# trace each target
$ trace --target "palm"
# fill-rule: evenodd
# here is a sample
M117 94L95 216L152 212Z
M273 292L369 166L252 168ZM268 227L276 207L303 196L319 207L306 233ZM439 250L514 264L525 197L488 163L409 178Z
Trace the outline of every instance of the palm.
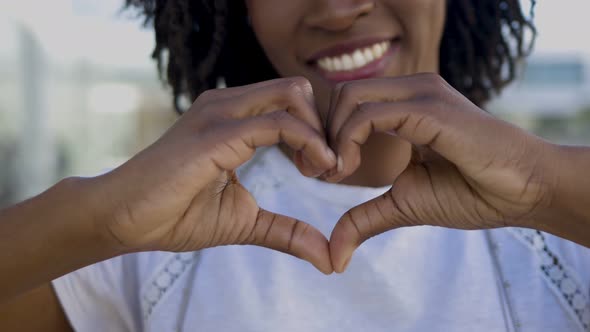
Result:
M254 230L259 209L253 197L237 180L232 174L228 173L197 194L184 214L180 216L178 220L166 238L164 245L174 251L186 251L222 245L246 243L252 240ZM199 220L203 222L195 223L195 220Z

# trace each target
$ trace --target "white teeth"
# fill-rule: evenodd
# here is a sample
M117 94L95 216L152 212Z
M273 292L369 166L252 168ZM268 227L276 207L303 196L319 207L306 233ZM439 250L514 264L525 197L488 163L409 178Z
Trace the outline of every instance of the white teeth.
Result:
M341 58L332 58L333 66L333 71L341 71L344 69L343 64ZM327 68L322 68L324 69L329 71L329 69Z
M368 63L369 62L374 61L375 57L371 49L367 48L365 50L364 48L363 54Z
M371 46L354 50L352 53L344 54L334 57L324 57L317 60L318 66L322 69L329 72L340 71L348 71L360 68L382 57L388 49L391 44L387 41L379 43L377 43Z
M379 44L375 44L374 46L373 44L372 50L374 54L380 54L382 51L381 45Z
M363 52L362 51L357 49L353 54L352 58L354 63L354 66L357 67L361 67L365 65L366 65L367 61L364 56Z
M325 68L327 68L329 70L333 71L334 69L333 59L329 58L325 58L326 60L326 64Z
M343 69L346 70L350 70L354 68L355 66L351 56L347 54L346 54L342 56Z

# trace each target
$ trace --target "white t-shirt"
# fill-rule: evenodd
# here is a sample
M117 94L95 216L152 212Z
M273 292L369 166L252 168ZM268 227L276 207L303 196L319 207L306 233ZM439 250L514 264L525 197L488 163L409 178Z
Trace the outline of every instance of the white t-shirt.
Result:
M317 271L308 263L278 252L253 246L226 246L189 253L151 252L121 256L87 267L55 280L53 284L72 326L78 331L100 332L109 331L229 331L252 332L257 331L308 332L343 331L456 331L590 331L590 250L565 240L532 230L504 229L489 231L463 231L429 227L413 227L387 232L366 242L358 249L345 273L326 276ZM253 194L263 208L310 222L328 237L339 217L350 208L384 192L387 188L380 189L331 184L302 176L291 163L276 147L259 150L253 160L238 171L242 182Z

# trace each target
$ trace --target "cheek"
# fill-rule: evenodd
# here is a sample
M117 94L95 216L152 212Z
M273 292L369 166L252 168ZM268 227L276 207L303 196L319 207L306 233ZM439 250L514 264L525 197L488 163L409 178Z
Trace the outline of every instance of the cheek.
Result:
M330 89L323 82L319 82L315 76L310 74L302 63L298 54L308 43L308 35L302 32L302 21L313 7L314 2L310 0L283 1L277 0L248 0L247 2L251 25L260 45L263 49L268 59L280 77L303 76L308 78L313 86L315 99L321 113L328 108Z
M445 1L439 0L441 1L435 1L430 4L430 19L432 23L432 28L433 38L440 44L444 30L446 18L446 10L447 6Z
M270 31L265 29L255 28L255 33L259 42L263 49L266 56L277 72L283 76L282 69L288 61L288 50L286 49L287 45L282 44L282 38L277 38L277 31Z
M298 1L288 1L250 0L248 3L249 14L252 28L261 46L264 50L267 57L278 73L284 76L289 73L289 69L296 59L293 47L293 39L297 25L297 20L299 9L297 5Z
M414 63L413 67L415 71L438 71L440 52L440 44L444 30L446 13L446 1L440 0L406 0L397 3L403 3L403 8L400 8L400 12L399 17L402 22L406 34L408 38L407 41Z
M421 34L424 41L433 47L437 48L442 38L444 28L446 12L446 1L440 0L415 0L415 27ZM417 26L419 21L421 28Z

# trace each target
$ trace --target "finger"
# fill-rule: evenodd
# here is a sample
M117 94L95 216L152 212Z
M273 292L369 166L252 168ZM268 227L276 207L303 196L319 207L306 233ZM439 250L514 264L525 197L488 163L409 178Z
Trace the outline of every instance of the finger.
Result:
M398 136L416 145L428 147L444 158L471 174L481 171L494 156L505 154L507 147L514 146L525 139L526 133L519 129L505 122L494 118L461 96L447 96L443 98L422 98L402 102L384 103L366 103L360 106L358 111L353 114L340 129L335 145L338 155L342 155L343 160L349 158L353 165L346 166L347 161L343 162L347 173L354 164L358 148L353 146L364 143L371 132L394 132ZM461 98L466 100L453 101L454 98ZM523 152L518 148L511 151Z
M329 108L326 117L324 125L325 128L329 129L330 124L332 123L332 119L334 115L334 110L336 107L336 105L343 87L346 82L341 82L336 85L332 90L330 97ZM329 132L328 134L328 139L329 137Z
M224 99L224 103L225 107L221 107L223 114L231 118L240 119L273 112L279 110L284 110L296 117L306 122L320 134L324 134L324 129L317 111L316 110L312 87L308 80L302 77L293 77L289 78L277 79L254 85L243 87L239 90L231 93L233 98Z
M256 146L273 145L279 142L286 144L292 150L300 154L302 159L314 164L314 169L324 172L336 165L336 157L332 150L327 144L323 135L312 129L307 123L296 118L287 112L275 112L261 117L259 122L255 124L261 134L252 136L251 144ZM248 128L247 124L244 128ZM243 130L248 131L248 129Z
M323 174L328 170L326 169L316 167L314 162L313 162L302 153L302 151L295 151L291 156L292 161L299 170L304 176L311 177L318 177ZM333 158L336 158L335 154L332 154Z
M344 154L349 156L357 149L352 145L364 142L372 131L385 132L394 131L396 135L416 145L427 147L455 165L465 174L478 174L499 156L506 160L518 160L531 149L538 146L530 143L538 141L535 137L504 121L495 118L478 107L450 87L442 84L437 94L424 98L416 98L402 102L380 103L366 103L359 106L358 111L350 116L337 134L336 143L332 144L338 155ZM344 161L344 169L349 170Z
M365 103L359 106L358 110L350 115L339 131L333 143L334 148L337 154L342 160L341 167L339 172L330 172L327 180L336 182L347 177L355 171L359 166L361 162L361 155L360 150L372 133L379 132L388 132L398 127L393 127L390 120L393 110L406 110L405 112L410 113L418 108L416 102L405 101L394 103ZM403 117L400 121L404 121Z
M395 228L417 224L416 217L406 211L402 212L400 205L406 206L405 201L399 199L395 187L386 193L380 196L353 208L344 214L337 223L332 232L329 242L332 265L336 273L342 273L346 268L354 252L363 242L372 237Z
M212 89L204 91L197 99L197 101L207 102L216 101L237 97L242 95L250 91L274 85L281 82L288 81L292 81L300 78L297 77L293 78L280 78L258 82L246 85L240 86L221 88Z
M234 118L245 118L273 112L279 110L284 110L295 117L304 121L317 131L320 135L325 136L323 126L319 114L316 110L312 87L307 79L300 77L291 77L293 78L280 79L271 81L267 84L256 86L252 86L235 94L235 98L224 100L225 117ZM309 176L317 176L323 173L324 169L313 160L302 157L299 153L295 153L292 157L293 161L302 174Z
M416 165L423 164L427 162L445 162L446 160L440 155L426 146L411 145L411 154L409 164Z
M324 138L305 122L296 118L284 111L277 111L272 113L233 122L219 127L217 131L211 131L206 139L212 140L219 143L213 144L210 156L212 166L219 170L231 170L235 169L250 159L258 147L275 145L282 142L295 151L300 151L308 160L312 160L324 171L334 167L336 159L333 153L326 143Z
M276 214L260 208L252 234L247 244L251 244L261 246L286 253L309 262L317 268L321 273L329 274L333 272L329 252L329 245L327 239L315 228L308 224L290 217Z
M351 114L357 109L359 105L365 102L387 102L407 100L419 94L421 90L421 86L420 75L414 76L391 78L380 78L354 81L341 83L335 87L332 93L327 125L329 138L332 143L341 127Z

